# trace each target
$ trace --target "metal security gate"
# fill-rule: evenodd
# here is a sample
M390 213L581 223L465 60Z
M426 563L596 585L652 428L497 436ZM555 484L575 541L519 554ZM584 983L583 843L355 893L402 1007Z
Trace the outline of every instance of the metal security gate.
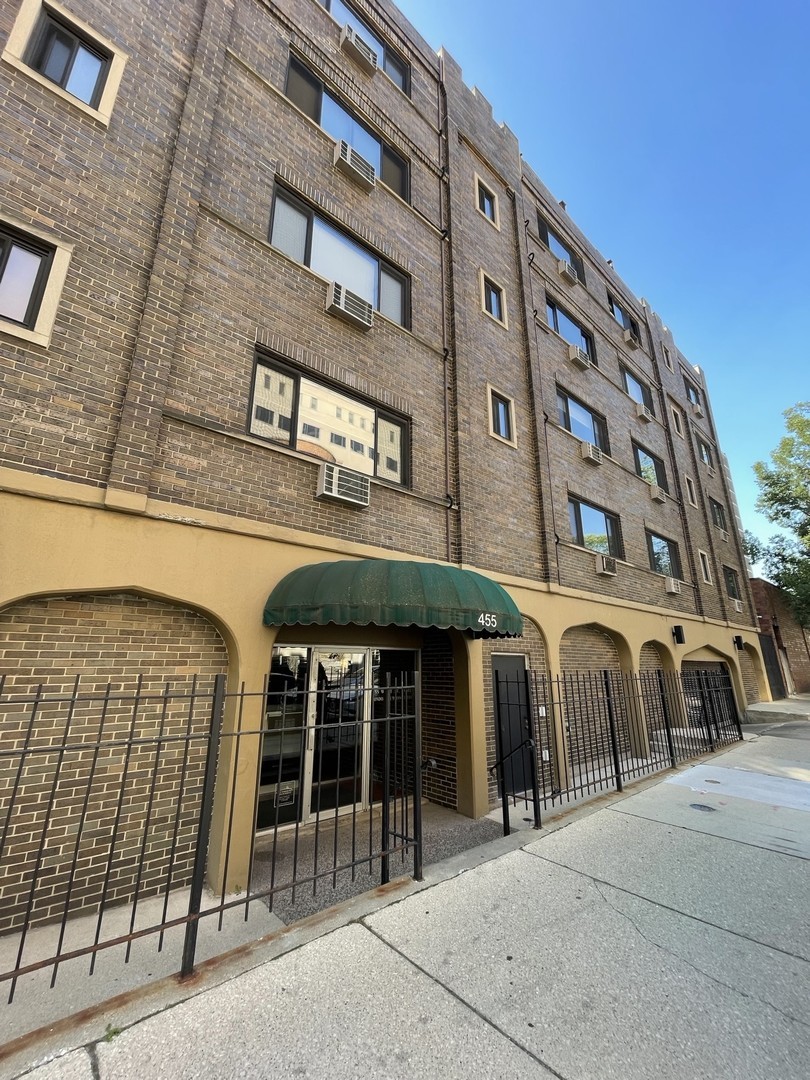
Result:
M422 865L419 684L414 671L387 671L353 687L374 703L363 717L340 710L324 720L324 744L351 748L341 759L348 769L356 747L369 747L369 808L317 805L308 825L275 826L268 841L258 844L252 827L246 837L234 807L246 798L256 811L269 684L256 693L226 691L225 677L148 690L142 679L124 690L111 684L85 693L78 678L67 692L0 684L0 953L0 978L12 999L20 976L49 969L53 987L61 965L84 958L90 975L102 950L125 945L127 963L133 942L149 937L161 952L169 930L186 927L174 968L188 975L195 965L197 930L203 920L221 929L225 912L242 911L247 922L251 905L284 906L289 922L296 918L296 904L302 897L332 892L344 881L358 882L357 893L388 881L395 869L421 879ZM233 864L248 847L246 878L213 894L206 879L210 854L217 849L217 878L225 884L234 878ZM305 732L289 729L286 745L300 747ZM337 764L334 783L340 787L342 765Z
M524 710L524 726L533 748L537 793L516 793L503 784L503 763L515 746L500 747L492 772L497 774L507 833L509 807L521 804L528 809L531 803L549 808L612 790L621 791L625 783L670 767L743 738L729 672L719 669L693 668L677 674L659 670L631 673L609 670L567 673L553 678L537 672L495 675L496 733L503 711Z

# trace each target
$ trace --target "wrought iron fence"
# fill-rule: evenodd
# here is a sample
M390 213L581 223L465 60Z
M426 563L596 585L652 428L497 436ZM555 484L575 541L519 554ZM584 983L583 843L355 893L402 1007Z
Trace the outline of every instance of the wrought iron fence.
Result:
M606 670L565 673L554 678L529 670L524 678L496 679L496 727L506 748L499 746L497 767L504 810L505 831L509 832L508 808L520 804L536 813L538 804L549 808L614 789L621 791L625 783L670 767L743 738L729 673L710 670L668 673L661 670L633 673ZM502 766L511 757L522 757L526 763L519 768L524 784L508 784ZM524 702L523 737L518 737L508 717L521 707ZM531 788L531 776L537 777L537 789Z
M90 975L100 951L124 944L126 962L136 939L155 936L160 951L168 929L186 927L177 967L185 975L194 969L199 922L213 918L221 929L224 913L259 902L293 920L304 896L333 893L364 875L363 889L389 881L395 859L398 871L422 875L419 688L412 672L368 682L349 678L336 687L277 693L267 684L258 692L226 692L225 676L156 688L141 678L130 690L94 685L86 692L78 679L54 692L41 685L29 692L0 680L0 708L4 737L0 753L0 950L11 962L0 963L0 982L9 982L9 1002L21 975L50 968L53 987L61 964L87 956ZM37 929L48 928L45 948Z

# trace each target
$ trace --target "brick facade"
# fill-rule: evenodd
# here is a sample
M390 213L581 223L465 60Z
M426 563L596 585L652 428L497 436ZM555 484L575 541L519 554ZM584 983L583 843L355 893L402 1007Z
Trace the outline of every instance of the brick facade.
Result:
M783 593L776 586L762 579L751 579L751 587L762 634L771 636L784 673L788 674L793 686L786 685L787 692L810 693L810 633L798 624Z

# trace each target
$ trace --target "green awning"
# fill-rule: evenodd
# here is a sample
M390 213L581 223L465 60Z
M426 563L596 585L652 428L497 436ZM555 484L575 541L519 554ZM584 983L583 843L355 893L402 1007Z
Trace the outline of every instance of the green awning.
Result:
M421 562L378 560L337 561L302 566L286 575L273 589L265 606L263 619L264 625L345 625L412 626L445 628L454 627L482 636L522 636L523 621L517 606L503 587L484 575L452 566Z

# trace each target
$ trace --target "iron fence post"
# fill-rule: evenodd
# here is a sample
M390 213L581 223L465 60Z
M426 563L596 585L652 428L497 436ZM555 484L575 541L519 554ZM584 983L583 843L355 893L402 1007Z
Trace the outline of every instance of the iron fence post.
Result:
M617 791L622 793L623 787L619 750L615 719L611 682L609 670L603 670L603 677L605 688L611 746Z
M663 671L659 668L656 672L665 728L670 763L672 768L676 768L676 758L670 718L669 705L667 697Z
M707 688L707 671L700 671L698 675L703 716L710 750L714 752L716 747L711 728L710 709L709 695Z
M531 692L530 673L528 669L524 669L528 732L530 743L530 770L533 798L533 809L534 823L533 828L541 829L541 819L538 780L538 773L537 752L539 741L537 737L535 718L535 703Z
M501 681L499 672L495 669L494 674L496 717L496 751L501 764L498 778L502 804L502 815L504 836L510 835L511 830L509 817L508 798L506 791L505 776L505 771L503 767L504 755L501 719L501 696L500 685Z
M210 834L215 784L224 705L226 676L218 673L215 677L212 706L209 742L205 770L202 801L189 900L189 905L180 975L186 977L193 973L200 912Z
M422 771L421 767L422 757L421 710L421 681L414 676L414 703L415 707L414 730L414 788L413 795L414 801L413 812L414 834L414 879L418 881L423 880L423 848L422 825Z
M388 884L390 880L390 857L388 852L390 839L390 744L391 702L390 671L386 676L384 736L383 741L383 784L381 814L382 848L381 857L381 884Z

